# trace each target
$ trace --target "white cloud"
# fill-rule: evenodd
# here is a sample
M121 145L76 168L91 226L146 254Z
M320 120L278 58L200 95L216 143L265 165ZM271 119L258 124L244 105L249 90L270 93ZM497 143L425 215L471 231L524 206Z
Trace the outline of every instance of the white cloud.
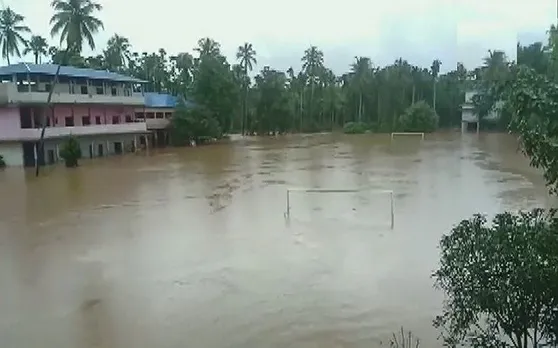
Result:
M154 51L163 46L169 53L192 50L199 38L209 36L220 42L224 52L232 61L237 47L245 41L252 42L259 54L259 66L270 65L283 70L291 66L298 68L303 50L313 43L324 51L326 63L338 73L344 71L356 56L370 56L375 64L382 65L391 63L400 56L412 63L429 67L434 58L442 59L442 71L454 68L458 61L464 62L467 67L473 67L480 63L488 49L504 49L510 58L515 59L515 50L518 33L544 33L551 22L556 22L556 0L376 0L344 0L340 2L326 2L315 0L237 0L233 1L209 0L190 2L175 0L140 1L136 0L99 0L104 8L99 17L104 21L106 30L97 36L98 47L102 47L108 38L115 32L128 37L136 51ZM34 32L47 36L49 32L48 19L52 13L48 1L30 0L3 0L6 5L26 16L27 22Z

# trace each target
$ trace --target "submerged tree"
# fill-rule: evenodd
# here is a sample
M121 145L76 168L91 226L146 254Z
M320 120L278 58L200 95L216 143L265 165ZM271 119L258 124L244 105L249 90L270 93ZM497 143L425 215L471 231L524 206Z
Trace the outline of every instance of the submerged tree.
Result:
M81 157L81 149L80 144L76 137L70 135L63 143L60 151L60 155L65 163L66 167L72 168L78 166L78 162Z
M437 129L439 119L433 108L429 106L426 102L422 101L408 107L399 119L398 127L405 132L431 132Z
M461 221L449 234L442 237L440 244L441 252L440 267L434 274L436 286L447 294L442 313L434 322L435 326L442 329L444 342L451 347L464 343L473 347L507 347L524 348L558 344L558 263L558 219L553 211L547 213L541 209L516 214L504 213L496 215L490 226L484 216L476 215L470 219Z

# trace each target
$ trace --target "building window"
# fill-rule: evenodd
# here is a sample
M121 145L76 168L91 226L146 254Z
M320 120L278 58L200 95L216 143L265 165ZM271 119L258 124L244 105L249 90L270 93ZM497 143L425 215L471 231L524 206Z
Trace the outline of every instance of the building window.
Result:
M74 118L70 116L71 117L65 117L65 126L68 127L73 127L74 125Z
M112 87L111 90L112 96L117 96L117 89L116 87Z
M81 88L81 94L84 94L85 95L89 93L88 90L88 86L83 86L83 85L79 88Z
M119 124L120 122L120 117L118 116L113 116L112 119L112 124Z
M165 117L166 119L170 119L172 118L172 114L171 112L167 112L166 114L165 112Z
M49 83L45 84L45 90L46 92L50 92L51 88L51 84L47 84Z
M82 119L82 124L83 126L87 126L91 124L91 118L88 116L83 116Z
M147 113L147 118L150 119L156 118L154 116L154 113L150 112Z
M95 119L96 124L99 125L101 124L101 118L100 116L96 116Z
M126 123L132 123L133 121L131 116L130 115L126 115L125 117Z
M96 92L99 96L100 95L104 94L104 91L103 87L96 87Z
M144 113L142 112L137 112L136 114L135 112L136 119L144 119L145 117Z

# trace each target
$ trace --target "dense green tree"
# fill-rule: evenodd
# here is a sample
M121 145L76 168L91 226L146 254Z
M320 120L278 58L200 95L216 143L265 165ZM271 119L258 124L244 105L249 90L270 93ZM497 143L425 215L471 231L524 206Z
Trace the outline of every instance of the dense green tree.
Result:
M21 52L20 47L27 47L27 41L24 37L24 35L30 33L31 31L28 27L23 24L25 17L15 12L9 7L6 8L0 11L0 46L2 57L6 59L9 66L10 62L10 56L14 56L21 57Z
M35 60L35 64L38 64L42 62L42 57L47 55L49 51L47 51L49 47L46 39L41 36L33 35L29 41L27 46L22 54L29 54L29 53L33 54Z
M433 108L429 106L426 102L420 101L408 107L399 119L398 128L404 132L434 132L438 127L439 118Z
M221 138L222 132L219 123L210 110L202 106L193 106L187 107L182 101L176 109L171 120L171 140L174 146L182 146L187 145L194 141L198 144L209 141L215 138Z
M124 71L124 70L131 58L131 46L128 39L122 36L115 34L108 40L106 49L104 51L104 59L106 63L107 68L114 71Z
M51 4L56 13L50 18L50 24L52 25L51 36L60 35L60 43L66 42L66 49L70 49L78 53L82 53L84 39L91 49L95 49L95 41L93 35L104 28L103 22L94 15L103 8L101 5L90 0L53 0Z
M437 285L446 295L442 314L435 321L435 326L440 327L445 344L451 348L463 344L472 347L513 347L518 348L555 346L558 332L558 271L558 219L553 212L547 213L539 208L529 212L497 214L489 226L484 216L476 215L470 219L461 221L448 235L443 236L440 243L441 257L439 269L433 274Z

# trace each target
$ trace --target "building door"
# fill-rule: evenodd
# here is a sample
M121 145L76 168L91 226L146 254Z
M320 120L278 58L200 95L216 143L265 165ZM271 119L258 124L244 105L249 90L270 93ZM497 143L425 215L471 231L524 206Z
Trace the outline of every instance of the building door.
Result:
M92 158L94 157L93 144L90 144L89 147L89 157Z
M116 154L122 154L123 149L122 146L122 142L114 142L114 150Z
M51 149L47 151L47 156L48 164L52 165L53 164L55 163L55 154L54 150Z
M98 156L100 157L104 156L104 151L103 144L98 144Z
M35 144L32 142L23 142L22 144L23 158L23 163L25 167L34 167L35 165Z

